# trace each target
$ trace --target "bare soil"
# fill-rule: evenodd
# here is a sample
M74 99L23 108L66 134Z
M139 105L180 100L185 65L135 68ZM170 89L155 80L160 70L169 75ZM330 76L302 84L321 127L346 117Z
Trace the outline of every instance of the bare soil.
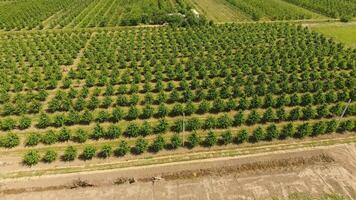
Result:
M285 198L290 194L296 192L304 192L319 196L324 193L338 193L349 199L356 199L356 144L344 144L318 148L298 149L265 154L258 154L228 158L210 159L205 160L137 167L122 169L36 177L15 179L6 179L0 180L0 199L29 199L33 200L40 199L126 199L141 199L145 200L152 199L225 199L263 199L275 197Z

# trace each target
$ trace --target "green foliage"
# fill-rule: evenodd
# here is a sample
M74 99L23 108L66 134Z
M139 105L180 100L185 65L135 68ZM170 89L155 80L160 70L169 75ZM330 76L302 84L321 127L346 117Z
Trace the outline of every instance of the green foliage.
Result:
M132 122L130 122L130 123L127 127L125 133L126 136L131 137L138 137L140 133L140 129L138 125L136 123Z
M39 151L34 150L30 150L24 155L23 159L23 163L28 166L32 166L38 164L39 160L40 160L40 156L38 152Z
M221 136L219 141L220 143L225 145L229 144L233 142L233 137L231 131L225 131Z
M51 122L50 117L45 113L41 113L39 117L39 119L37 123L37 127L40 128L48 128L46 127L50 126Z
M352 19L353 18L349 15L343 15L345 16L341 16L340 21L342 22L346 22L344 23L351 21Z
M155 139L151 145L150 148L153 152L158 152L162 150L165 147L165 143L166 144L164 139L162 135L157 135Z
M206 137L204 141L204 145L208 147L212 147L212 146L216 145L217 141L217 137L215 133L211 131L209 131L207 136Z
M9 131L14 129L16 126L16 121L14 119L10 118L6 118L0 122L1 128L1 130L5 131Z
M243 129L239 131L236 137L236 143L239 144L240 144L248 140L248 133L246 129Z
M281 139L285 139L289 137L293 137L295 133L296 130L295 129L292 123L289 123L283 126L281 131L280 133L280 137Z
M201 140L201 139L197 133L195 132L194 132L188 136L187 140L187 144L189 148L193 148L200 144Z
M31 133L27 138L25 144L27 146L35 146L41 142L41 135L37 133Z
M118 146L114 151L115 156L122 157L120 156L125 156L128 152L130 149L130 148L126 141L120 141L119 145Z
M18 135L14 133L9 133L7 134L3 137L1 138L0 142L0 146L7 148L13 148L19 145L20 141L20 139Z
M85 146L82 153L80 157L84 160L90 160L94 157L96 153L96 149L95 147L91 145L86 145L88 146Z
M73 136L72 140L75 142L79 143L83 143L87 141L88 137L88 133L84 130L80 128L79 129L78 128Z
M171 138L170 140L171 144L170 142L170 147L173 149L177 149L177 148L182 146L183 144L183 142L180 136L178 135L180 134L174 134Z
M312 131L312 126L309 125L309 123L304 123L300 125L297 128L297 130L294 136L298 138L303 138L307 136L311 135L313 130Z
M64 155L63 153L62 160L65 161L73 161L77 156L77 150L76 148L72 146L68 146L65 150Z
M19 123L18 125L19 129L23 130L29 128L31 126L32 122L31 118L30 118L26 116L21 116L20 121L19 119Z
M61 142L65 142L70 140L71 136L71 134L69 130L65 127L64 127L60 129L60 132L59 130L57 137L58 135L58 141Z
M266 135L265 137L265 133L262 127L258 126L260 127L258 127L255 129L254 130L252 136L252 138L254 142L258 142L265 139Z
M93 131L90 137L93 139L97 140L104 136L105 132L104 134L104 129L100 126L101 125L97 123L96 126L95 126Z
M121 130L119 126L113 124L109 126L106 132L102 133L104 134L103 136L107 139L115 139L119 137L120 137L121 134Z
M46 152L42 158L43 161L47 163L51 163L57 159L58 155L56 151L53 150L50 150L46 151Z
M112 147L109 145L103 145L101 148L101 149L98 155L99 157L104 158L110 157L112 153Z
M143 138L138 138L140 139L137 139L135 144L134 151L135 154L141 154L147 150L148 146L148 142Z
M49 131L45 133L47 134L42 135L41 140L42 143L48 145L50 145L56 143L58 141L58 137L54 131L52 130Z
M279 137L279 133L276 125L274 124L269 125L266 129L266 138L264 139L271 140L275 139Z

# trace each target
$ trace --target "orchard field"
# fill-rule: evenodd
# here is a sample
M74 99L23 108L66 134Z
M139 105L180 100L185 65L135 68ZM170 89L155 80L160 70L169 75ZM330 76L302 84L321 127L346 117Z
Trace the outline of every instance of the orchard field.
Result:
M140 1L124 0L28 0L0 1L0 154L17 159L18 168L37 165L59 165L107 157L108 162L115 160L128 160L143 156L153 157L162 152L169 155L178 152L208 152L215 148L238 148L247 144L256 145L287 141L297 142L323 137L337 138L349 135L353 138L356 128L356 92L355 88L356 68L356 50L309 28L288 20L300 21L340 19L348 21L355 17L355 0L328 1L302 0L145 0ZM253 23L213 23L219 22L264 21Z
M355 99L355 51L300 26L279 23L268 24L215 25L184 28L165 27L155 28L131 28L93 31L74 30L1 33L1 90L0 94L1 114L2 148L28 149L25 159L28 165L37 164L40 155L48 163L62 155L62 160L74 160L80 153L83 160L94 157L123 156L129 153L138 154L178 148L184 146L192 149L198 145L209 147L219 144L254 142L279 139L312 137L335 132L354 132L356 104L351 102L343 119L338 120L348 102Z
M91 28L100 27L133 26L141 24L151 25L172 24L179 26L186 26L198 23L194 17L198 14L205 22L205 17L216 22L271 21L306 20L318 20L343 19L349 21L356 16L356 4L355 0L143 0L141 1L119 0L26 0L22 1L18 0L0 2L0 29L7 31L55 29Z

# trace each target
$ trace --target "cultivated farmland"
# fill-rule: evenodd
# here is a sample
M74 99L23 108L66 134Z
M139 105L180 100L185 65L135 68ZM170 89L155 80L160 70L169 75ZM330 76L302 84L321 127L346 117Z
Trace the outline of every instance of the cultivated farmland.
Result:
M75 172L99 173L103 170L116 170L124 168L168 165L198 163L196 168L186 171L166 169L165 173L174 172L180 175L169 174L164 177L182 176L191 179L197 176L208 176L202 168L202 160L212 162L203 167L220 173L216 167L233 157L245 156L246 161L256 155L263 157L263 162L248 163L241 168L233 161L232 171L239 169L257 171L263 169L283 170L304 173L306 168L316 170L314 175L321 174L316 168L345 162L329 151L325 155L321 150L309 157L303 157L301 147L312 153L314 148L323 149L328 147L350 143L347 151L337 150L342 158L349 158L354 149L356 124L355 83L356 51L353 47L354 22L344 23L352 20L354 8L350 5L353 0L333 1L256 0L85 0L63 1L31 0L20 1L0 1L0 182L18 178L46 175L57 176L72 173L74 178L81 175ZM39 189L44 177L32 188L10 183L0 188L0 194L10 194L15 191L69 189L59 180ZM330 186L328 190L311 190L319 195L327 192L353 197L356 186L352 185L352 176L345 186ZM118 185L137 182L135 177L115 180L111 177L110 181ZM350 170L354 164L352 160L350 164L341 164L339 169L327 168L330 174L338 170ZM160 176L149 178L148 173L141 175L141 183L160 181ZM281 159L270 154L278 151L281 155L290 152L298 157ZM94 187L93 184L78 180L73 187ZM311 186L319 187L324 176ZM306 179L289 176L297 180L307 183ZM332 188L347 188L340 192ZM270 184L262 183L260 188ZM246 198L254 197L246 193ZM275 189L278 198L281 194ZM312 192L305 188L301 191ZM332 32L328 27L334 27Z
M305 28L284 24L247 24L243 25L223 25L194 28L141 28L92 32L75 31L35 32L30 35L16 34L2 34L2 56L7 59L2 60L1 81L1 130L9 133L3 137L2 147L31 146L34 150L39 143L50 145L69 141L76 143L84 143L91 140L100 141L136 139L136 145L131 145L140 154L147 150L150 142L153 151L160 151L171 140L179 143L175 147L183 145L179 135L184 129L192 134L187 137L186 145L193 147L201 143L207 146L213 146L219 142L224 143L267 140L291 137L300 138L335 132L354 131L355 103L351 103L342 122L337 121L348 101L355 98L354 82L355 50L347 48ZM8 141L15 137L21 140L15 144ZM139 142L143 142L142 150Z

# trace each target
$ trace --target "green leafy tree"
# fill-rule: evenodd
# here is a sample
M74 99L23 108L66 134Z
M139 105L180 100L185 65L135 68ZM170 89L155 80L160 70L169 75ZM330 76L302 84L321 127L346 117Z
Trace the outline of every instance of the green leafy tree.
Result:
M78 128L73 136L72 140L75 142L79 143L83 143L87 141L88 139L88 133L84 130L80 128L79 129Z
M285 139L289 137L293 137L295 133L295 129L292 123L289 123L283 126L281 131L280 133L280 137L281 139Z
M201 140L199 136L198 136L196 132L193 132L193 133L189 135L187 139L187 143L189 148L193 148L200 144Z
M51 122L50 117L45 113L41 113L39 117L39 119L37 125L38 128L46 128L50 126Z
M23 130L29 128L31 126L32 122L31 118L28 117L23 115L23 117L22 115L19 121L19 126L18 124L19 129Z
M245 123L245 121L243 113L241 111L239 112L238 113L234 115L234 119L233 124L235 126L240 126Z
M279 137L279 133L276 125L274 124L269 125L266 129L266 138L267 140L271 140L275 139Z
M202 114L207 113L210 109L211 106L209 102L205 100L204 100L199 104L197 112L200 114Z
M129 109L129 110L126 117L128 120L132 120L137 119L139 115L139 111L138 110L135 106L131 106Z
M183 145L182 139L181 138L178 134L174 134L171 138L170 140L171 144L170 142L170 147L173 149L177 149L179 147Z
M203 127L206 131L207 130L215 128L217 126L217 122L215 118L211 116L209 116L205 121Z
M165 145L165 141L162 135L157 135L155 139L151 145L150 148L153 152L157 152L161 151L164 147Z
M217 141L217 137L215 133L211 131L209 131L207 136L204 141L204 144L208 147L212 147L212 146L216 145Z
M309 125L309 123L304 123L300 125L297 128L297 130L294 136L298 138L303 138L307 136L311 135L313 130L312 131L312 126Z
M107 131L102 134L104 134L103 137L105 137L107 139L114 139L119 138L121 134L121 130L119 126L117 125L112 124L108 127Z
M115 107L112 112L111 119L113 122L118 122L123 119L124 115L124 114L123 110L119 107Z
M141 154L147 150L148 146L148 142L143 138L138 138L140 139L137 139L135 144L134 151L137 154Z
M52 150L47 150L43 157L42 158L43 161L47 163L51 163L57 159L58 155L56 151Z
M252 125L257 123L259 122L261 118L259 114L256 110L252 110L248 116L247 121L246 119L246 123L249 125Z
M253 140L256 142L258 142L264 139L265 139L265 133L262 127L258 126L260 127L258 127L255 129L254 130L252 136Z
M65 123L65 116L62 114L58 114L54 116L53 125L56 127L60 127L64 125Z
M164 105L163 103L159 105L156 115L157 117L162 118L168 115L168 110L166 106L165 107L165 103Z
M94 157L96 153L96 149L95 147L91 145L86 145L88 146L85 146L81 155L81 158L84 160L90 160Z
M103 137L104 135L104 129L100 126L101 125L97 123L93 130L93 131L90 137L93 139L97 140Z
M41 140L41 135L37 133L31 133L27 138L25 144L27 146L34 146L38 145Z
M331 121L327 121L326 124L326 133L332 133L336 132L337 128L337 124L336 120L329 120Z
M145 121L140 128L140 135L144 137L149 135L153 133L153 128L150 124L149 122Z
M309 120L315 118L317 114L314 108L310 107L312 106L308 106L302 109L303 115L303 119L305 120Z
M313 126L312 136L317 136L325 133L327 126L326 128L326 123L322 121L315 123Z
M301 118L301 114L300 109L299 107L292 109L289 114L289 120L294 121L299 120Z
M140 129L138 125L136 123L132 122L130 122L126 129L125 134L126 136L131 137L138 137L140 133Z
M354 128L355 124L354 123L352 120L344 120L346 121L342 121L340 122L338 128L337 126L337 131L341 133L348 132L346 131L352 132Z
M248 137L248 133L246 129L243 129L239 131L236 137L236 143L239 144L243 143L243 142L247 141Z
M125 141L120 141L119 145L118 146L114 151L114 155L118 157L125 156L128 152L130 149L130 148L127 142Z
M99 157L104 158L110 157L112 153L112 148L111 146L106 144L107 145L104 145L102 146L100 151L98 155Z
M157 125L154 129L155 129L155 133L165 133L168 129L168 124L166 120L164 119L160 119L158 124Z
M44 134L41 138L41 142L44 144L49 145L56 143L58 140L58 138L56 134L53 130L48 131L45 135Z
M92 111L90 111L86 109L83 113L80 120L82 124L90 124L93 120L93 118Z
M30 150L24 155L23 159L23 163L28 166L32 166L38 164L39 160L40 160L40 156L38 152L39 151L34 150Z
M231 131L227 130L229 131L225 131L221 136L219 142L224 145L226 145L232 143L233 139L233 137Z
M77 156L77 150L76 148L72 146L68 146L65 150L64 155L63 153L62 160L65 161L73 161Z
M201 122L198 118L194 117L193 117L189 119L188 118L186 125L186 130L191 131L195 131L201 128Z
M0 146L2 146L6 148L12 148L18 146L20 142L20 139L18 135L14 133L9 133L7 134L3 137L1 138L0 142Z
M16 126L16 121L14 119L10 118L5 118L2 122L1 120L0 126L1 124L1 129L4 131L8 131L13 130Z
M96 121L102 123L102 122L109 121L110 117L110 115L107 110L101 110L98 114L97 118L96 116Z
M58 133L58 141L62 142L66 142L70 140L71 136L71 134L69 130L65 127L62 127Z
M265 123L268 122L273 122L276 118L276 116L274 112L270 106L264 113L262 117L261 121Z
M217 128L224 129L226 129L232 126L233 124L233 120L226 114L223 115L219 117L218 116L217 123Z

